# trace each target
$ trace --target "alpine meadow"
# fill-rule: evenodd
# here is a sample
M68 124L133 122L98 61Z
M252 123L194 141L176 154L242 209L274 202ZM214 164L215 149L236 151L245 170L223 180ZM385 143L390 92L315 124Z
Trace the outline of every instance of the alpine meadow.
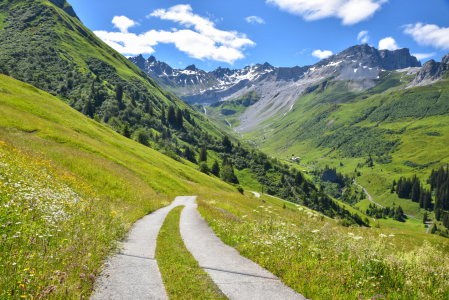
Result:
M449 37L448 5L442 0L430 3L374 0L333 0L325 3L308 0L276 0L216 3L193 0L189 3L131 0L127 3L118 1L56 0L0 0L0 299L449 299Z

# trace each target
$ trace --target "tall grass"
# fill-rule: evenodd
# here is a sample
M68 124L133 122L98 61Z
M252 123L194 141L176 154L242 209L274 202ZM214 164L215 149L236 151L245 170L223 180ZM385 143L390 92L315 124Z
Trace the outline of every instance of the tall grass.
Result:
M295 213L278 207L236 197L228 197L226 202L215 199L200 199L199 211L221 239L226 243L234 247L243 255L251 259L281 278L283 282L310 299L446 299L449 295L449 258L446 241L434 237L418 242L418 235L411 239L409 235L383 229L344 228L300 206ZM227 209L227 213L223 213L223 208Z
M37 299L50 297L64 299L81 299L91 292L92 284L98 274L104 257L115 247L115 242L124 236L125 229L122 219L107 203L96 197L95 191L87 184L71 173L55 168L50 162L39 155L31 155L0 140L0 253L0 298L17 299L22 298Z

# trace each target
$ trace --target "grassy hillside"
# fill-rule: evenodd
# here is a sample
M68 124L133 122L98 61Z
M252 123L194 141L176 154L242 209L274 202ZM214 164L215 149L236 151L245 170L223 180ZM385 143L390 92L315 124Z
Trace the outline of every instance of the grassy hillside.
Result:
M449 294L447 260L448 240L434 235L400 229L380 228L349 228L337 226L335 221L324 218L319 214L304 207L288 204L283 208L283 202L268 198L244 200L238 195L221 199L217 196L199 198L199 211L208 223L225 243L234 247L243 255L251 259L278 276L286 284L309 299L373 299L377 298L396 299L446 299Z
M432 253L431 262L446 260L447 242L439 237L402 230L392 231L383 228L359 229L337 226L337 221L326 218L316 211L288 203L283 210L283 202L264 196L264 202L237 193L234 187L216 178L198 172L187 163L183 164L121 135L72 109L54 96L6 76L0 75L0 162L2 166L0 177L0 220L1 252L0 288L2 297L14 299L44 297L71 299L88 297L106 256L116 247L116 241L122 238L132 222L154 210L170 203L175 195L199 195L202 213L225 242L236 247L242 253L281 277L284 282L298 291L314 299L326 285L326 293L334 294L339 300L351 297L363 286L366 297L376 292L391 293L398 286L411 281L411 288L394 293L398 299L412 299L421 285L414 283L418 281L432 282L422 292L437 299L446 293L447 271L442 264L433 266L442 277L436 277L422 268L428 261L423 257L413 261L407 260L406 269L387 264L393 253L395 261L421 253ZM290 239L296 234L302 241L293 252L291 243L279 243L276 237L279 230ZM354 249L377 254L371 257L380 262L373 269L368 260L359 261ZM341 287L341 276L352 273L363 285ZM386 274L390 277L373 289L366 283ZM366 243L359 243L356 249L350 241L352 236L366 238ZM334 253L332 248L345 240L343 252ZM326 234L325 240L318 239L315 229ZM298 272L305 273L307 281L299 280ZM389 245L383 242L383 236L388 236ZM327 234L330 227L333 237ZM348 266L348 259L355 264Z
M377 87L363 92L350 91L350 83L345 81L330 81L324 86L319 84L316 88L310 88L299 99L291 111L281 120L270 120L273 124L266 129L245 134L245 139L253 142L268 153L291 163L324 170L327 166L351 177L355 176L358 183L365 187L378 203L384 206L401 205L405 212L422 219L424 210L408 199L399 199L395 193L390 193L392 182L402 177L411 177L416 174L424 184L424 188L430 188L426 183L432 169L449 163L449 149L445 136L449 119L449 81L445 80L428 86L404 89L413 77L394 71L381 72Z
M25 295L42 295L54 293L60 296L67 292L71 298L88 295L105 257L133 222L154 210L170 203L176 195L201 195L220 192L234 194L236 189L220 180L209 176L125 137L72 109L54 96L0 74L0 158L2 166L0 177L1 197L0 222L7 227L1 227L1 265L6 266L0 270L2 298L19 291ZM83 280L79 284L79 278L84 276Z

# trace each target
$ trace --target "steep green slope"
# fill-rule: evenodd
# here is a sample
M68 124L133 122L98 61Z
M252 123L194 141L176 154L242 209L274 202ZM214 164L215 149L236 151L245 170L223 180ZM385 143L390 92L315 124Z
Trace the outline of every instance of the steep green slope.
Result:
M445 80L428 86L404 89L413 77L392 70L392 72L382 72L377 87L364 92L350 91L350 82L327 79L326 83L311 87L301 96L291 111L282 119L262 130L246 134L245 138L259 145L261 149L280 158L317 169L325 169L327 165L350 177L355 176L358 183L365 187L377 203L386 206L401 205L405 212L421 219L424 211L418 204L406 199L401 199L394 193L390 193L393 180L398 180L401 176L410 177L415 174L420 178L426 188L430 188L426 183L432 169L449 163L448 143L445 136L449 119L449 81Z
M6 76L0 74L0 223L5 226L0 226L0 265L0 298L45 297L52 294L56 298L73 299L88 296L92 290L94 281L107 256L133 222L158 208L167 205L178 195L229 195L238 193L235 188L218 179L199 172L189 166L142 145L115 132L103 124L88 118L49 94Z
M210 169L216 159L221 165L225 158L231 158L232 164L245 159L241 156L249 153L246 146L242 147L231 144L224 146L222 140L224 134L197 112L177 97L161 88L135 65L100 40L75 17L67 13L64 9L68 4L61 0L59 7L46 0L33 1L27 0L2 1L0 12L4 19L3 28L0 32L0 39L6 42L0 44L0 69L15 78L31 84L57 97L85 115L103 122L116 131L177 160L195 167L199 160L198 155L203 146L211 152L207 163ZM220 173L214 174L229 182L238 183L231 171L228 177ZM273 184L273 192L279 194L281 189ZM280 178L281 172L273 169L274 176ZM209 171L202 165L203 172ZM262 175L262 180L269 181Z

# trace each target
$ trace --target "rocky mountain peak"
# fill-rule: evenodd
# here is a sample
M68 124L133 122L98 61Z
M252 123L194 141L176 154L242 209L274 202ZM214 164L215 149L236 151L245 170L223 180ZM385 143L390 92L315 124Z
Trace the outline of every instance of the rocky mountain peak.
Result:
M446 72L449 72L449 54L442 57L442 62L437 62L432 59L428 61L423 65L421 69L417 74L413 82L412 81L412 86L426 85L434 82L439 80Z
M155 56L151 55L148 59L147 61L150 63L156 62L156 60Z
M195 65L193 64L188 66L184 69L187 70L192 71L196 71L197 70Z
M444 55L442 58L442 63L447 64L449 64L449 53L448 55Z

